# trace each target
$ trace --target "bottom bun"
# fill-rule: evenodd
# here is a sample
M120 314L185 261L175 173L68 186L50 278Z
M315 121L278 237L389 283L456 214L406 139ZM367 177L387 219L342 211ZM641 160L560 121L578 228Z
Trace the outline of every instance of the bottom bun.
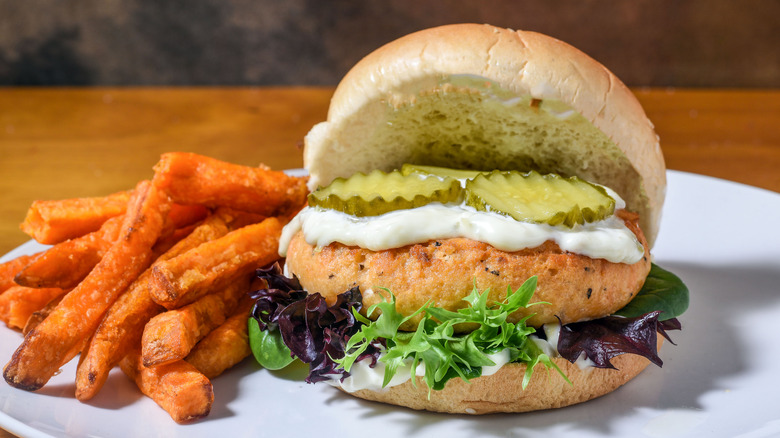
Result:
M547 370L541 365L537 366L527 387L523 390L522 383L527 366L520 364L507 364L494 374L473 379L469 382L458 379L451 379L443 390L430 392L424 382L418 378L414 387L410 381L380 391L360 390L349 394L359 398L421 410L438 412L477 415L495 413L515 413L564 407L593 399L613 391L638 375L650 362L644 357L631 354L623 354L611 360L616 369L592 368L582 369L561 357L552 360L572 382L568 384L556 370ZM659 349L663 339L659 337L658 344Z

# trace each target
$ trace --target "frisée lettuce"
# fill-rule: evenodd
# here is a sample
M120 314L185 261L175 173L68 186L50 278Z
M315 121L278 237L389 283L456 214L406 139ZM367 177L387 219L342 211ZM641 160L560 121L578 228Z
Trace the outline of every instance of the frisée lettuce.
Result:
M467 381L480 376L482 367L496 365L487 355L508 348L510 361L528 364L522 386L527 386L535 365L540 363L563 374L547 355L528 338L537 330L524 324L528 317L514 323L509 322L507 317L516 310L527 307L536 287L536 277L531 277L516 292L508 288L506 298L500 303L487 303L488 291L480 293L476 288L464 299L469 305L455 312L427 305L408 316L401 316L395 308L395 298L390 291L385 290L389 296L383 302L370 306L366 313L370 318L378 308L381 313L374 322L356 312L355 317L363 324L360 330L347 341L344 357L336 360L347 373L355 361L375 342L384 340L385 349L379 360L385 364L384 387L389 383L399 366L410 360L413 370L422 362L425 370L423 380L430 389L441 390L449 379L459 377ZM424 313L415 333L398 331L401 324L420 313ZM462 334L455 334L455 325L468 324L476 326L475 330Z

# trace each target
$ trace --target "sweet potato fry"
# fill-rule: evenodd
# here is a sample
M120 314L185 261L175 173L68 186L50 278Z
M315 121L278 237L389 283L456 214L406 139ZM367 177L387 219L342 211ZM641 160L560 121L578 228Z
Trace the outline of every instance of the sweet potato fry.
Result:
M54 310L63 298L69 294L67 290L55 297L40 309L32 313L24 325L22 332L25 336L36 327ZM76 344L65 356L65 360L62 362L68 362L81 352L87 342L87 339L83 339ZM34 289L38 291L43 289ZM19 318L20 322L23 318Z
M126 210L128 202L131 196L132 191L123 191L103 197L77 198L63 200L41 201L34 201L28 211L26 217L20 227L23 231L40 243L49 244L54 244L98 230L107 219L123 214Z
M42 308L51 300L61 295L65 294L65 290L58 288L32 288L21 286L14 286L5 291L0 297L0 319L12 328L22 329L31 315Z
M64 363L69 353L80 348L80 344L90 337L108 308L151 262L151 248L159 236L170 205L169 199L157 190L147 181L142 181L136 188L127 208L120 237L86 278L64 298L46 319L26 336L4 369L4 378L12 386L27 390L36 390L42 387Z
M76 375L76 397L83 402L90 399L101 389L113 367L136 346L140 345L145 324L154 316L165 309L152 300L149 291L149 282L151 278L151 268L146 270L111 307L90 340L88 347L81 356ZM155 265L192 249L205 242L222 236L228 233L228 226L225 222L225 216L218 211L207 218L187 236L158 258Z
M189 205L173 204L169 213L167 222L169 223L172 229L179 229L196 223L206 218L209 213L209 209L202 205Z
M174 309L193 302L225 282L249 273L258 266L264 266L278 259L278 242L283 224L277 218L269 218L260 223L247 226L231 232L221 238L205 243L194 249L157 265L153 269L153 279L150 294L157 303L169 309Z
M74 287L85 278L115 241L119 235L122 223L123 216L116 216L105 221L99 230L85 235L58 243L44 252L35 261L31 262L20 272L15 276L15 282L20 285L38 288L49 287L70 288ZM170 226L173 230L159 240L155 246L156 255L170 248L179 239L183 236L177 232L203 218L209 212L204 206L188 206L174 205L166 221L166 226Z
M240 362L251 354L248 338L247 320L250 314L254 301L246 294L239 303L234 314L221 325L212 331L195 346L185 360L191 364L208 378L213 379Z
M42 253L37 253L32 255L24 255L0 264L0 294L6 290L16 285L14 277L30 263Z
M162 255L169 251L171 248L184 238L188 236L198 226L194 224L183 228L180 228L167 235L160 237L153 247L153 259L156 260Z
M15 276L15 282L20 285L37 288L73 288L86 277L116 240L120 233L123 217L119 216L108 219L98 230L85 235L58 243L45 251Z
M25 335L40 324L53 310L65 296L65 294L61 294L51 300L47 303L41 308L32 313L25 323L22 333Z
M236 230L243 227L261 222L267 218L267 216L258 214L239 211L225 207L221 207L216 210L215 214L219 215L226 223L231 231Z
M299 209L304 205L307 196L306 179L286 175L282 172L269 170L265 168L242 166L191 153L174 152L163 154L155 167L154 185L169 194L175 202L185 204L197 204L212 207L224 206L243 211L271 216L278 215L286 215Z
M230 284L218 292L207 295L184 307L159 314L152 318L145 326L142 339L142 358L145 366L154 366L167 363L185 358L196 344L210 332L224 322L234 310L241 295L246 294L249 286L249 278L244 278Z
M236 211L226 208L218 208L213 215L222 221L221 229L227 227L225 232L237 229L251 224L258 223L267 217L260 215L251 213ZM163 231L168 233L160 238L154 247L154 254L158 256L164 253L180 240L187 236L201 224L199 223L195 223L178 228L173 231ZM169 220L169 223L173 223L179 225L183 225L185 220ZM174 203L174 208L178 205Z
M204 417L209 414L214 398L213 388L211 382L193 366L183 360L160 366L149 368L143 366L139 351L134 351L126 356L120 363L120 369L134 381L141 391L169 413L172 419L178 423L187 423Z

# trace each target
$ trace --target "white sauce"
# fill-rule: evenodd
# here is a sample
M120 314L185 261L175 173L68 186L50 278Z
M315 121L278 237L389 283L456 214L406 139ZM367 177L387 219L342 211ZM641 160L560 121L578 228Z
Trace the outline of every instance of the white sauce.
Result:
M385 367L384 363L378 361L373 369L370 366L371 359L365 359L361 361L354 363L350 371L350 376L340 381L338 375L327 382L333 386L336 386L348 392L353 392L365 389L377 391L402 384L411 379L411 361L399 367L390 382L383 389L382 385L384 378ZM486 376L494 374L499 368L509 362L509 354L508 350L503 350L499 352L488 356L496 365L482 367L482 376ZM425 364L419 363L415 370L415 376L425 376Z
M393 211L379 216L357 217L333 210L305 207L284 229L280 242L280 254L284 257L291 238L302 228L307 244L319 247L326 246L334 242L379 251L432 240L462 237L490 244L500 250L511 252L538 246L548 240L554 241L565 251L608 260L614 263L636 263L644 256L643 248L634 235L619 218L613 216L604 220L571 227L521 222L497 213L479 211L463 204L459 205L433 203L419 208ZM618 196L615 208L622 208L623 202Z
M364 359L364 360L354 363L350 370L350 376L340 381L340 374L327 382L333 386L336 386L348 392L353 392L365 389L376 391L382 390L385 370L385 363L378 361L373 368L370 367L371 359ZM411 379L411 362L409 361L397 368L396 373L385 387L386 388L399 385ZM420 362L415 371L415 376L424 376L425 366Z

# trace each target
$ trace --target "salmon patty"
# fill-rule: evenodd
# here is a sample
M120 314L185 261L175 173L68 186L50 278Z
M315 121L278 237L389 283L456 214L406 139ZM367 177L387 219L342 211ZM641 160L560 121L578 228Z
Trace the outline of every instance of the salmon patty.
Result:
M551 240L537 247L514 252L501 251L488 244L464 238L441 239L387 250L375 251L334 243L324 247L315 247L306 243L300 230L289 243L286 262L288 271L297 276L302 286L311 293L318 292L332 305L337 295L355 286L359 287L363 297L364 309L389 297L384 288L395 294L397 311L405 315L410 315L427 303L450 310L466 307L464 298L476 287L480 292L489 289L489 301L499 301L505 298L508 287L516 290L531 276L538 276L538 285L531 302L544 302L518 311L509 317L513 323L528 315L532 315L526 324L537 327L560 320L562 324L599 318L613 313L625 306L641 288L650 270L649 246L638 224L638 215L621 210L618 214L646 250L643 259L633 264L616 263L563 251ZM420 318L400 327L405 330L413 330Z

